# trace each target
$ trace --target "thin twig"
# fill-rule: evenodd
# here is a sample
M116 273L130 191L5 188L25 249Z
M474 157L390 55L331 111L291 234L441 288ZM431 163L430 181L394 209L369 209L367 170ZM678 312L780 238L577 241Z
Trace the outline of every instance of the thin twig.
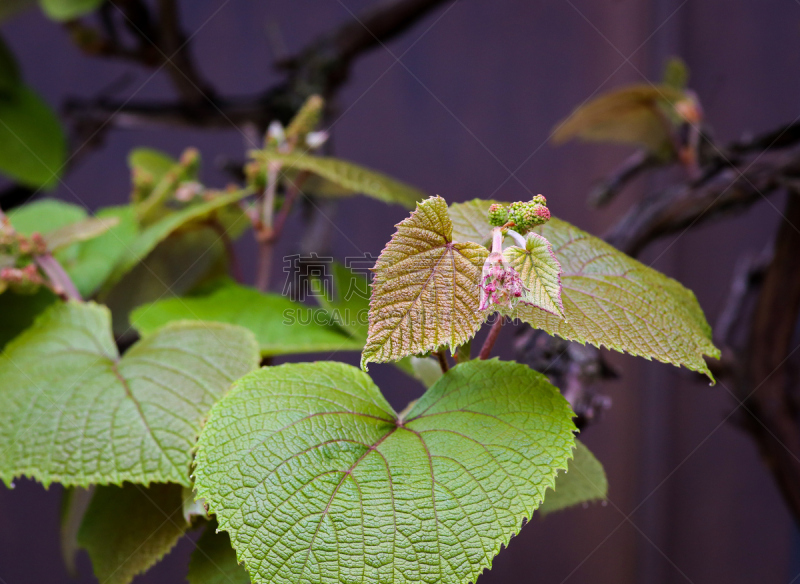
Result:
M505 316L500 316L492 326L479 353L479 359L484 360L488 359L490 356L495 343L505 322Z
M444 350L440 350L432 353L437 357L442 373L446 373L449 369L449 365L446 358L445 352Z

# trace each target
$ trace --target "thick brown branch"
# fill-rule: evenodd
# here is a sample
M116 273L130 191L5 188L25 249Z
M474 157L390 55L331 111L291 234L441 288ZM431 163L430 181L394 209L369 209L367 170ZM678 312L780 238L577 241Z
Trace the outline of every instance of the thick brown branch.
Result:
M754 437L796 521L800 524L800 423L790 393L795 381L787 362L796 349L792 344L800 312L800 236L796 226L800 226L800 195L791 193L789 197L785 215L778 232L773 259L767 271L753 318L745 366L747 370L742 386L738 388L750 417L748 427Z

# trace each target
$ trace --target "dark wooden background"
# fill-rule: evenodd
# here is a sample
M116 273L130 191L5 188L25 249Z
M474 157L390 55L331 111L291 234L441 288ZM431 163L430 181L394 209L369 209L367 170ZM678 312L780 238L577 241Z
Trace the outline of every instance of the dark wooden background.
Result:
M332 128L336 154L384 171L455 202L481 196L518 200L529 191L545 193L555 215L601 235L639 195L662 179L641 180L605 211L591 211L583 202L593 180L611 170L629 152L623 148L576 144L554 149L546 140L555 123L597 92L659 76L666 55L683 56L692 71L692 81L719 139L726 140L794 120L800 113L800 3L790 0L459 0L435 12L402 37L360 59L338 103L341 115ZM609 503L534 519L500 556L481 583L789 583L800 571L792 559L793 529L781 499L748 436L724 420L733 404L724 386L709 387L672 367L614 354L610 359L624 377L606 386L614 405L603 421L581 435L605 465L610 481ZM290 53L366 5L368 0L194 0L181 3L203 73L226 95L254 93L281 79L270 69L274 56L265 34L268 25L278 24ZM128 73L134 76L120 95L159 99L172 95L167 78L129 65L86 59L70 44L64 31L32 10L0 27L21 60L27 80L56 107L69 96L90 97ZM763 201L746 216L716 223L651 246L641 258L694 289L712 324L720 311L738 255L761 250L780 219L781 200ZM212 168L220 157L238 159L249 146L237 128L201 132L162 128L111 131L104 148L87 157L54 193L60 198L94 207L125 202L130 188L124 157L130 148L144 144L177 153L190 144L202 149L209 183L223 184L226 179ZM57 530L60 491L21 480L13 491L0 486L0 584L70 581L60 561ZM405 211L360 198L341 203L331 237L337 257L379 252ZM140 582L180 582L193 545L185 541ZM374 376L396 406L417 396L420 390L385 366L374 366ZM239 246L250 274L255 263L249 240ZM83 583L93 581L85 555L80 562ZM501 348L508 357L512 334L505 331ZM279 287L283 277L279 261L274 274ZM335 356L355 364L357 355ZM296 242L287 241L281 251L291 251Z

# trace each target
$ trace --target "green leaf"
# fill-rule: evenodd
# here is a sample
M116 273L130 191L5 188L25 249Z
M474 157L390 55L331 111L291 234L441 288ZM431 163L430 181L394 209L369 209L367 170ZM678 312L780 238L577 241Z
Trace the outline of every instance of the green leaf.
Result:
M81 206L68 203L53 199L45 198L24 205L9 211L8 217L14 229L22 235L29 236L35 232L43 233L50 232L86 219L88 215L85 209Z
M80 547L77 540L79 529L94 493L94 486L87 489L76 487L64 489L62 497L60 535L62 557L67 571L72 578L77 578L77 570L75 558Z
M119 206L100 210L95 217L99 221L113 221L117 223L98 237L79 243L76 247L57 256L81 294L85 298L89 297L97 291L108 278L116 265L136 238L139 230L133 209L129 206Z
M535 233L527 233L526 238L526 249L512 246L505 249L503 255L506 262L519 273L524 286L528 289L519 300L561 317L565 316L561 295L561 266L554 254L550 242L542 236Z
M128 483L121 487L113 486L97 487L81 524L78 534L78 542L89 554L97 580L104 584L128 584L136 575L144 572L156 563L174 547L188 527L182 515L182 489L180 485L170 484L154 484L149 487Z
M409 217L397 225L397 231L382 252L376 264L369 315L369 334L360 365L364 368L370 362L384 362L434 350L443 345L448 345L453 349L471 338L484 321L484 314L479 309L480 298L478 285L483 264L488 254L488 249L474 243L456 243L452 237L453 228L444 199L437 196L423 201Z
M9 342L33 324L36 317L46 308L59 299L47 288L42 287L33 294L20 294L8 289L0 294L0 315L2 315L2 326L0 326L0 351Z
M558 144L577 137L589 141L615 142L639 145L664 158L670 158L674 153L671 134L671 126L665 110L671 110L675 104L684 98L683 92L667 85L658 86L641 84L630 86L604 94L579 107L557 125L553 133L553 141Z
M56 251L74 244L96 238L105 233L110 229L119 224L119 219L114 217L106 218L89 218L60 228L46 233L44 237L49 250Z
M248 195L247 190L216 196L210 200L189 206L179 211L170 214L145 228L131 244L127 246L125 252L104 284L103 293L107 291L154 250L158 244L176 231L208 218L226 206L237 202Z
M15 91L17 87L21 82L21 77L18 65L12 52L1 36L0 39L0 96ZM2 19L2 13L5 8L0 8L0 19Z
M189 486L188 472L194 441L211 405L226 392L232 382L254 368L258 362L257 347L250 331L216 323L178 323L169 325L133 346L121 359L110 331L110 313L104 306L71 302L55 305L38 318L34 325L8 345L0 357L0 450L0 480L10 483L17 476L28 476L48 485L55 480L67 486L85 486L90 484L172 482Z
M40 5L44 13L53 20L62 21L72 20L91 12L98 8L103 2L103 0L39 0Z
M544 376L520 364L492 360L467 362L450 370L418 401L404 419L399 419L366 373L333 361L264 368L238 381L228 395L214 406L198 443L195 474L197 492L209 505L256 584L279 582L439 582L444 584L473 582L539 505L559 469L566 468L574 443L572 413L566 401Z
M66 141L59 120L50 108L35 92L21 84L14 91L0 95L0 172L30 188L53 187L57 182L66 159Z
M129 168L147 173L152 176L154 185L160 182L170 170L179 164L178 160L158 150L149 148L136 148L129 153L128 160Z
M290 171L307 171L330 181L346 189L366 195L388 203L397 203L409 208L413 208L416 202L423 200L426 196L423 192L409 185L402 183L382 174L343 160L326 157L313 156L302 153L285 154L269 150L255 152L255 157L266 162L280 162L284 168Z
M211 521L198 541L190 560L187 578L189 584L250 584L250 579L244 567L237 562L236 554L231 545L229 535L224 532L216 533L217 527L216 521Z
M606 499L608 488L608 482L602 465L582 442L576 440L576 446L573 459L569 461L567 470L560 473L556 479L554 489L548 491L539 510L543 516L575 505Z
M142 335L148 335L166 323L178 320L196 320L222 322L241 326L249 329L254 333L259 344L262 356L347 350L359 352L364 344L327 324L330 319L322 310L308 307L277 294L262 293L251 288L227 281L207 295L167 299L139 307L131 314L131 322Z
M320 294L316 297L323 309L327 311L332 321L361 342L362 348L368 336L368 320L370 289L369 279L337 262L333 262L331 270L332 284L332 293L330 297L324 294Z
M702 355L718 358L720 353L711 341L711 330L693 293L678 282L644 265L597 238L563 221L554 218L534 230L552 244L555 255L562 267L562 296L565 320L537 308L519 305L513 315L537 328L566 339L608 348L685 367L705 374L714 381ZM495 201L476 200L451 206L459 216L470 216L472 227L453 233L455 241L470 241L476 234L491 231L486 214L490 204Z

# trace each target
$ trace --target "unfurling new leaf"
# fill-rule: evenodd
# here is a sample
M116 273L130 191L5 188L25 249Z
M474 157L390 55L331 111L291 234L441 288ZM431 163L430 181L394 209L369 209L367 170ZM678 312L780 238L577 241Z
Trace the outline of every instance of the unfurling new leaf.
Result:
M519 364L494 361L471 361L453 368L433 385L402 419L398 417L366 374L345 364L326 362L264 368L238 381L230 393L213 408L198 443L195 476L198 495L206 500L256 584L287 582L370 582L466 584L475 580L539 505L559 469L566 469L574 444L572 413L566 401L544 376Z

